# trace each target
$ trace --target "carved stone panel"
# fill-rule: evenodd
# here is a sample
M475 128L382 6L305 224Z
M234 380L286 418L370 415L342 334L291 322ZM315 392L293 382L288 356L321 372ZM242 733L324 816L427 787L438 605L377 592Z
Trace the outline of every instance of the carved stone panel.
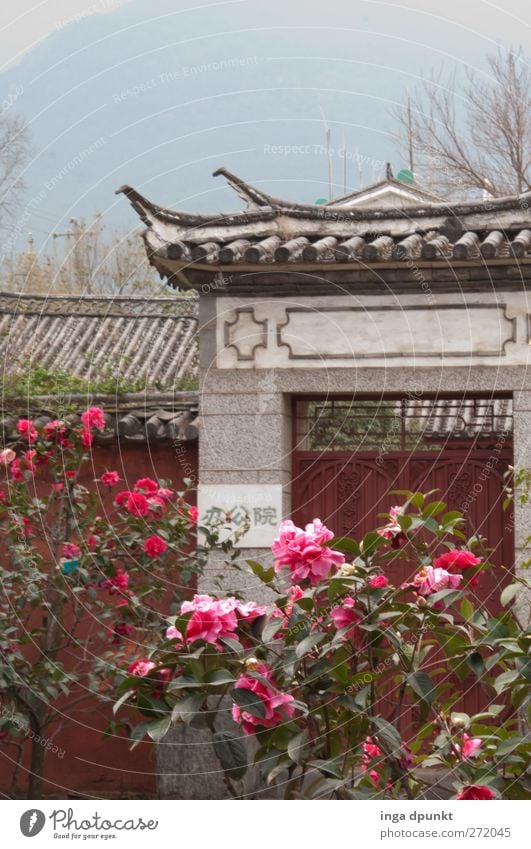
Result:
M225 322L224 326L225 334L224 342L226 347L235 349L238 361L250 361L254 360L256 349L260 347L267 348L267 320L256 320L253 307L235 309L235 320Z

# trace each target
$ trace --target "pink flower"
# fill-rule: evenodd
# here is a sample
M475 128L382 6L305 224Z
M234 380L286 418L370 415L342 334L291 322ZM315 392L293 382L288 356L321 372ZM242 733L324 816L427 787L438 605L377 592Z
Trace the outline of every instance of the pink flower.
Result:
M166 501L167 501L172 499L174 494L172 490L168 488L163 487L158 489L156 494L161 498Z
M237 602L235 609L241 618L250 623L259 617L266 614L266 607L258 605L253 600L245 603L241 602Z
M150 557L156 558L165 552L167 548L167 543L162 538L157 535L152 535L145 540L143 546L145 553Z
M101 475L100 479L101 483L107 486L111 487L117 484L121 480L117 471L106 471Z
M141 659L132 663L128 668L128 672L132 675L144 677L150 673L152 669L154 669L156 665L155 663L146 659Z
M233 703L232 714L234 721L240 724L245 734L250 735L254 734L257 729L275 727L293 716L295 710L292 704L294 700L293 696L279 691L272 679L270 671L266 664L262 663L257 666L256 670L268 683L246 674L241 675L235 685L235 689L245 688L252 691L264 703L265 717L255 716L241 709L238 704Z
M103 581L102 586L103 589L107 589L111 595L115 594L116 592L125 591L128 589L129 581L129 574L121 568L118 568L115 575Z
M38 437L38 432L35 427L32 421L28 419L20 419L17 423L16 428L18 433L25 437L28 443L32 443L36 441Z
M44 425L43 432L44 436L47 441L57 440L61 440L65 435L67 431L64 422L57 420L53 420Z
M441 555L434 560L434 567L442 568L453 574L465 572L469 569L479 566L481 563L481 559L477 557L470 551L458 549L453 549ZM468 582L472 586L478 586L480 578L479 573L472 575ZM466 581L467 576L463 577Z
M471 758L475 756L481 748L482 744L481 738L471 738L465 733L463 733L463 742L462 751L460 745L456 744L455 748L461 752L463 758Z
M149 513L150 507L147 499L143 494L134 492L129 492L125 501L125 506L128 512L133 515L139 517L145 516Z
M90 448L93 442L93 436L91 431L85 428L81 432L81 442L85 448Z
M198 508L195 506L190 506L188 510L188 515L190 522L194 523L195 524L198 522L199 514Z
M362 771L367 772L369 765L374 759L382 757L383 754L378 745L375 744L371 737L367 737L363 745L362 766ZM402 744L402 750L398 762L401 769L405 770L409 770L413 763L413 759L411 751L407 744ZM381 777L377 769L374 768L368 771L368 774L375 786L378 787L380 783ZM388 782L388 787L391 787L391 782Z
M81 420L84 428L90 430L94 428L101 430L105 430L105 418L104 411L98 407L89 407L81 416Z
M11 476L14 481L20 482L24 480L24 476L20 467L20 459L15 459L12 463L10 468L10 472Z
M144 478L137 480L134 486L134 489L150 494L156 493L158 490L158 485L155 481L150 478Z
M344 563L345 557L341 552L325 547L324 543L333 538L334 534L318 519L314 519L313 523L307 524L304 530L295 526L291 520L280 522L279 535L272 544L272 550L275 557L275 571L279 572L286 565L290 570L293 583L308 579L312 585L316 585L328 576L330 572Z
M389 514L391 521L384 527L377 529L377 533L382 537L391 543L392 548L398 548L407 539L400 525L397 520L402 514L402 508L399 506L394 506L389 509Z
M81 554L81 549L76 544L72 543L65 543L63 546L63 556L67 559L77 559Z
M369 580L369 587L375 589L382 588L386 588L389 584L388 579L383 575L377 575Z
M13 462L16 458L16 452L9 448L7 448L0 451L0 464L6 466Z
M166 510L166 504L165 500L156 494L151 495L147 498L147 502L149 507L149 511L155 515L164 513Z
M360 621L360 616L354 611L355 601L352 597L348 597L342 600L341 605L333 608L330 612L330 617L333 619L335 627L339 630L345 627L356 624Z
M462 788L456 796L456 800L491 800L497 797L495 793L490 787L484 785L469 785Z
M233 635L237 627L237 617L236 612L239 602L234 598L230 598L219 600L205 594L195 595L192 601L186 601L181 604L181 613L193 612L192 616L188 622L186 632L186 639L190 642L200 639L215 645L221 637Z
M177 640L182 644L183 637L180 631L173 625L170 625L166 630L165 635L165 639L170 640Z
M463 578L463 575L452 574L441 568L434 568L429 566L422 569L413 579L413 585L417 587L418 593L423 596L428 596L441 590L458 588Z

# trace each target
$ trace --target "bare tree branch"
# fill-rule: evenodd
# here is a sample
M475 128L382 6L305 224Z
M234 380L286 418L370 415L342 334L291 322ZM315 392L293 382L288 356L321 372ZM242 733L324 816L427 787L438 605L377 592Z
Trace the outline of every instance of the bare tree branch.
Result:
M397 137L404 153L412 146L416 165L416 178L442 197L465 197L487 191L492 196L519 194L531 189L531 70L523 50L507 51L500 48L497 53L487 56L489 75L481 78L474 72L467 72L465 83L457 87L455 73L445 76L441 70L424 83L407 108L396 113L399 126Z

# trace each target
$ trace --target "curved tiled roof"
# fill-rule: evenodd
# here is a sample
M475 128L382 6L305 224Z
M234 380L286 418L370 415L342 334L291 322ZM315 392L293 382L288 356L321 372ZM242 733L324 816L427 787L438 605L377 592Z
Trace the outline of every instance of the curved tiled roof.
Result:
M325 205L297 204L267 195L224 169L220 169L214 174L222 174L247 206L246 210L232 213L196 214L165 209L151 202L129 186L117 190L125 194L146 226L144 237L150 260L173 285L187 285L186 269L248 270L299 266L304 269L323 264L340 264L345 267L375 267L384 263L406 264L412 261L439 263L469 262L479 264L495 261L531 261L531 193L519 196L456 203L426 202L404 208L349 208L334 200Z
M36 363L51 371L58 369L86 380L88 388L104 376L121 381L140 381L148 389L170 389L184 379L194 378L197 373L197 300L192 297L146 298L85 297L0 294L0 354L4 371L23 370Z

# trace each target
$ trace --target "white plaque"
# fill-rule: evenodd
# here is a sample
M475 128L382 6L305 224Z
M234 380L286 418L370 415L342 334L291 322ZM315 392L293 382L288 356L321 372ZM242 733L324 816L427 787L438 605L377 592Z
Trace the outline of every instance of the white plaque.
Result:
M282 519L282 486L253 484L247 485L210 485L200 484L198 490L199 526L222 522L224 526L219 538L225 539L233 532L244 524L247 516L250 524L249 530L237 543L238 547L253 548L269 548L277 533L279 523Z

